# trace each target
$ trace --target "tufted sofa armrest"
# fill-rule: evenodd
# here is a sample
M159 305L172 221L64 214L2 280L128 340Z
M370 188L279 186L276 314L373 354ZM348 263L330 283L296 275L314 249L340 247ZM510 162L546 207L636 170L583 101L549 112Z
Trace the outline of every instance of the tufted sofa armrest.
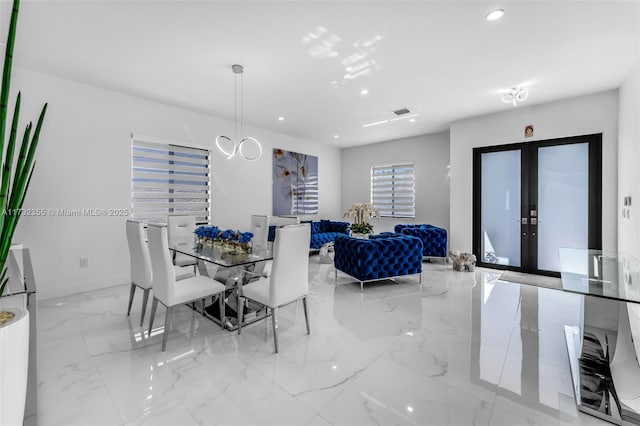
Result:
M320 249L325 243L333 242L336 235L349 235L349 229L350 223L348 222L331 221L327 220L322 220L320 221L302 221L302 223L309 223L311 228L310 249L315 250ZM277 226L271 225L268 232L268 241L274 241L275 237L275 233Z
M327 232L342 233L348 235L349 233L349 229L350 223L348 222L333 221L327 220L320 220L320 232Z
M369 238L370 239L390 238L397 237L405 235L404 234L393 232L382 232L382 233L370 235Z

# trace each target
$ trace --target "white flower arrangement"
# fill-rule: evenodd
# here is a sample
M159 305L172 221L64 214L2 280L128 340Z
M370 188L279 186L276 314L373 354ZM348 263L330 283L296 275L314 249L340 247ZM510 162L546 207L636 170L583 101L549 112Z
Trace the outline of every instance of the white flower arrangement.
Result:
M355 233L362 233L364 234L371 233L373 227L370 222L372 218L380 218L380 214L379 210L373 207L369 201L364 203L355 203L344 213L344 217L348 217L352 224L350 227L351 231Z

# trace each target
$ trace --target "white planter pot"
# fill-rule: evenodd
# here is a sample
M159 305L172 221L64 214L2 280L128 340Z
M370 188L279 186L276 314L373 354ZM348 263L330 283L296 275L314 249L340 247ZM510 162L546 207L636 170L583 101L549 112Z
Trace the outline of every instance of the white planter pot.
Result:
M371 234L369 233L363 234L365 233L353 233L352 231L351 236L354 238L364 239L368 239Z
M15 316L14 318L0 327L0 426L19 426L23 424L26 396L28 368L29 333L29 314L27 310L16 308L4 308L0 310L12 312Z

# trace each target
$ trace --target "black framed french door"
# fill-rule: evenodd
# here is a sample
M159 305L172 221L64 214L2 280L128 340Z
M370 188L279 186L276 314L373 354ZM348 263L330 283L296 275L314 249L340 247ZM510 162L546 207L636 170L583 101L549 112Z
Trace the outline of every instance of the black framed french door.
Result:
M477 148L473 149L473 251L481 266L545 275L558 276L560 270L559 247L602 249L602 134L582 136Z

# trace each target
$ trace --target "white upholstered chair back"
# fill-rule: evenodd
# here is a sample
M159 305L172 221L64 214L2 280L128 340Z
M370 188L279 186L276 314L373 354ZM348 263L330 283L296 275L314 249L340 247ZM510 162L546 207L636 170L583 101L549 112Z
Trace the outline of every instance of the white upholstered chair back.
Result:
M269 227L269 220L268 216L260 215L251 215L251 231L254 235L253 240L253 248L266 248L267 246L268 235Z
M172 247L180 243L192 244L194 241L194 232L196 228L196 220L195 216L185 215L169 215L167 218L167 230L169 247ZM173 264L179 266L195 265L196 262L193 257L180 253L173 253ZM195 272L195 266L194 267L194 274Z
M168 241L169 247L179 243L192 243L194 240L194 232L196 228L196 220L195 216L185 215L171 215L167 217L167 225Z
M148 224L147 234L151 261L154 284L154 296L167 306L172 306L175 282L175 274L169 250L167 231L167 227L157 224Z
M295 217L279 216L271 216L269 219L270 225L273 225L277 227L280 227L289 225L300 224L300 218L296 216Z
M152 269L150 256L144 233L144 226L142 222L127 220L126 225L126 231L130 257L130 262L131 282L145 289L152 287Z
M287 226L276 229L276 235L273 251L274 258L271 273L269 296L271 306L279 306L308 294L308 276L310 229L309 224Z

